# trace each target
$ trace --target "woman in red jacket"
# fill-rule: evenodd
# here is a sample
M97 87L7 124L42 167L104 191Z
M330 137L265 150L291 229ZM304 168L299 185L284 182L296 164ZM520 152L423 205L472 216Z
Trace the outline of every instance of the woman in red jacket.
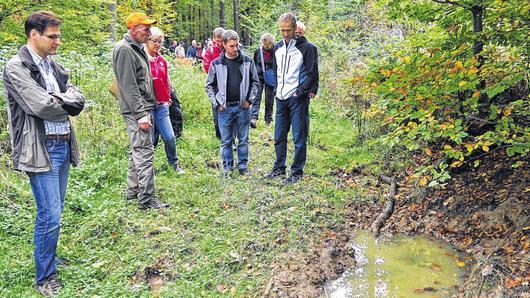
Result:
M180 174L184 172L178 163L178 159L176 143L176 138L171 123L169 115L169 107L172 103L171 98L171 87L168 70L167 62L160 53L164 36L160 29L156 27L150 27L151 35L146 45L146 51L149 58L151 72L153 79L153 86L156 97L156 105L153 114L154 124L153 143L156 144L160 134L164 141L166 154L169 164L175 172Z

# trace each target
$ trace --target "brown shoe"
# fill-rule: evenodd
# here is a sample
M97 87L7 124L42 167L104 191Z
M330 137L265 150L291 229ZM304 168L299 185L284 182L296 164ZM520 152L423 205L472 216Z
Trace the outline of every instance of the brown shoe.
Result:
M36 289L42 296L47 297L55 297L58 293L60 290L62 286L58 279L56 274L54 274L42 283L36 285Z

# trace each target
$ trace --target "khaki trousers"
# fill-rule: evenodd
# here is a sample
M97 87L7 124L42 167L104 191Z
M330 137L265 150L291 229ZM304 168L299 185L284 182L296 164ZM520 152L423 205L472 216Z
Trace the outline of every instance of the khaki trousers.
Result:
M123 115L130 143L131 148L129 156L129 163L127 181L127 186L125 191L127 197L137 197L139 203L145 203L155 196L154 151L154 149L151 138L153 126L152 125L150 131L146 131L140 130L136 119L131 115Z

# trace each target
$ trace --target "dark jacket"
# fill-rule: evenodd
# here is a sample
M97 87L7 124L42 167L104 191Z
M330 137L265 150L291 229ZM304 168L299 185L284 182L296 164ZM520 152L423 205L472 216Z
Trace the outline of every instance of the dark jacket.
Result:
M44 120L49 121L62 122L67 121L69 115L75 116L84 108L84 96L77 87L70 84L68 80L68 75L63 67L54 62L50 61L61 93L47 91L45 82L26 45L19 49L17 54L7 62L3 74L3 78L7 94L9 131L11 140L14 169L29 172L43 172L51 170L51 163L46 144L47 138L45 133ZM71 127L70 150L71 163L75 166L79 163L79 151L73 127Z
M213 105L214 109L220 105L226 108L226 103L227 69L226 57L224 53L212 62L209 71L206 82L206 92ZM240 107L244 102L245 100L253 103L256 97L259 86L259 80L254 62L240 51L239 56L240 69L242 76L242 81L240 87Z
M305 97L310 93L316 94L318 90L319 79L318 62L318 51L317 47L307 41L305 37L302 36L295 39L291 39L287 46L283 40L276 44L274 48L275 54L274 68L276 71L278 84L276 91L276 97L282 100L288 99L296 93L301 97Z
M123 39L116 45L113 51L112 60L114 72L118 85L118 96L121 114L130 114L137 120L145 116L154 108L156 102L151 73L147 55L132 39L129 34L125 34Z
M263 74L264 70L262 68L261 57L261 53L260 49L262 49L264 61L265 70L273 68L274 64L274 49L272 48L268 50L266 50L261 46L255 50L253 59L255 63L257 72L258 75L261 83L263 84L265 83ZM269 55L269 60L266 59L266 52L269 52L270 56Z

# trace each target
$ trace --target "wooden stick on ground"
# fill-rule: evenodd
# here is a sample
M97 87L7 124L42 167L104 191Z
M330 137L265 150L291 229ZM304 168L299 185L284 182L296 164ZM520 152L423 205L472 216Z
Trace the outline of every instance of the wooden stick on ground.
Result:
M384 182L390 184L390 193L386 201L384 210L380 213L376 220L373 222L371 226L374 237L378 237L380 230L388 219L392 214L394 210L395 201L395 197L397 190L397 183L394 177L388 177L380 174L380 179Z

